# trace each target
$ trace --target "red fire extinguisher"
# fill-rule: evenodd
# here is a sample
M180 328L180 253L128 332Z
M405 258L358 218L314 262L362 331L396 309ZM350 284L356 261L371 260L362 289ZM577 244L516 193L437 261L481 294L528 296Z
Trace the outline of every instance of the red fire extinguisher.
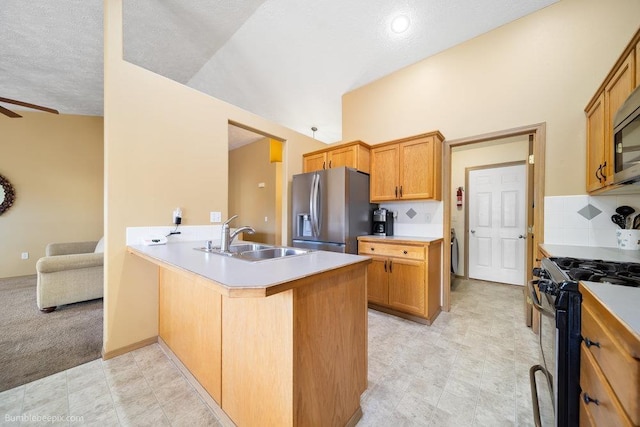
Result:
M462 187L458 187L457 192L457 202L456 206L460 209L463 205L463 189Z

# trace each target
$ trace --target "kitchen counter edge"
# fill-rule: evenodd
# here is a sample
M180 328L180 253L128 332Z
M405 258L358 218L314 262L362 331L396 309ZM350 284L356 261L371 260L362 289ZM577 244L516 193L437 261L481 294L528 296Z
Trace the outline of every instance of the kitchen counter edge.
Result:
M386 236L366 235L358 236L358 241L378 241L383 242L387 241L393 243L420 244L429 243L433 243L444 240L442 237L431 237L409 236Z

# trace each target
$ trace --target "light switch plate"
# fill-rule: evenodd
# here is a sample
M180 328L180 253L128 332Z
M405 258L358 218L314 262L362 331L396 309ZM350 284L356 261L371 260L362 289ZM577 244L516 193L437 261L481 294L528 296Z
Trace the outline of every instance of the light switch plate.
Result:
M221 212L210 212L210 222L213 223L218 223L222 222L221 219Z

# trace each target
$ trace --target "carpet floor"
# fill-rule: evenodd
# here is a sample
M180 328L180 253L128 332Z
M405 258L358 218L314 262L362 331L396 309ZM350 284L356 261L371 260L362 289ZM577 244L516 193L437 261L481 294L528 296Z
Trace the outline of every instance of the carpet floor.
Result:
M36 275L0 279L0 366L0 392L44 377L96 359L100 358L103 339L103 300L100 299L58 307L53 313L40 313L36 303Z

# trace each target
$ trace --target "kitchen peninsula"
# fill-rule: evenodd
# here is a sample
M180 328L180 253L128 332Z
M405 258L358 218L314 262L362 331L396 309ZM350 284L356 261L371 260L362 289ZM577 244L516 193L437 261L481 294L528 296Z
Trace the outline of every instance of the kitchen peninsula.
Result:
M366 284L368 257L319 251L300 255L257 262L251 262L195 250L196 242L186 242L155 246L129 246L129 252L157 265L159 272L159 339L169 348L225 413L239 426L275 425L286 426L319 425L336 426L355 425L361 416L360 397L367 387L367 315Z

